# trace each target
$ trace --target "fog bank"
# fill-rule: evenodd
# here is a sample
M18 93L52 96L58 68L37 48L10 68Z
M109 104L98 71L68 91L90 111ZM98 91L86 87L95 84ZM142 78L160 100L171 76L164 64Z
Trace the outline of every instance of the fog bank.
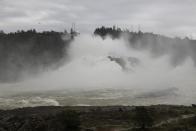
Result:
M72 42L68 50L68 53L70 61L54 71L49 71L41 74L39 77L27 79L25 81L14 83L0 84L1 90L0 96L5 97L5 96L25 92L34 92L55 91L62 90L66 92L66 90L80 90L80 91L108 89L117 90L128 90L131 92L129 96L134 99L153 99L150 104L156 103L160 98L162 103L167 102L172 102L176 105L175 100L182 104L194 102L196 94L195 84L196 73L194 61L189 55L186 59L182 58L183 62L175 67L171 62L171 58L173 58L170 51L158 57L154 57L151 50L147 48L140 50L131 47L129 41L123 37L120 39L113 40L108 37L104 40L100 37L96 37L89 35L80 35ZM170 101L170 97L175 98Z

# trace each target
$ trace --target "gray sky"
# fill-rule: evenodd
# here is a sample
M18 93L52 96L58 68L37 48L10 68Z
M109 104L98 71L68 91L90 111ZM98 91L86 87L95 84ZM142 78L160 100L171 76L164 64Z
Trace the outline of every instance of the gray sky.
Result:
M0 29L7 31L5 32L15 31L19 29L28 29L35 28L38 30L52 30L62 31L66 28L70 28L72 22L76 22L77 28L80 32L92 32L95 27L103 25L117 25L120 27L136 30L138 29L138 25L141 25L141 29L145 31L176 36L192 36L196 38L196 0L0 0Z

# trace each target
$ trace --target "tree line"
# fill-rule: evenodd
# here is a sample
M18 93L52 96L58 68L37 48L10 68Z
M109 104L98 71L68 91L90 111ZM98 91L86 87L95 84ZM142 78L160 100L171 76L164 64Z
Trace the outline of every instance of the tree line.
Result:
M51 31L38 32L34 29L30 30L24 31L23 30L15 32L9 33L4 33L2 30L0 33L0 82L12 81L15 80L19 79L21 75L26 73L28 72L35 73L40 70L45 69L47 70L48 68L55 67L67 56L66 51L72 39L69 39L63 40L62 37L69 34L67 33Z

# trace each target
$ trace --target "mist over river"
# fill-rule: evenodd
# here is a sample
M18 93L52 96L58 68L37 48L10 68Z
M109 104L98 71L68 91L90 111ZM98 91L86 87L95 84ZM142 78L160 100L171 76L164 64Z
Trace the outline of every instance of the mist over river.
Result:
M148 41L145 47L141 47L141 43L137 43L136 47L131 44L126 35L118 39L113 39L109 37L104 39L90 35L83 35L81 34L72 41L67 51L68 58L70 59L59 66L59 67L53 70L41 71L38 75L32 76L28 74L24 74L22 80L15 82L0 83L0 108L5 109L34 106L46 106L50 105L57 106L86 106L127 105L144 105L167 104L171 104L188 105L196 103L196 81L195 58L195 54L187 43L181 44L164 43L164 41L160 41L156 47Z

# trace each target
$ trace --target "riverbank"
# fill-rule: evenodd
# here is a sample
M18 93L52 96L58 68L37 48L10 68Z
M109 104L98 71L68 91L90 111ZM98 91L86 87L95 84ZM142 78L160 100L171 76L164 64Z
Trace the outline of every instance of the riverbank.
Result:
M68 107L68 106L64 107L58 106L47 106L43 107L33 107L21 108L10 110L0 110L0 131L6 131L10 130L17 131L61 131L64 124L62 121L65 121L62 116L69 117L68 121L75 117L70 116L70 111L77 113L78 117L76 121L81 123L78 124L79 130L94 131L111 131L134 130L139 127L135 125L135 119L133 119L137 113L137 110L141 107L129 106L72 106ZM171 128L178 128L180 129L189 124L194 120L196 112L196 107L186 106L164 105L156 105L150 106L142 107L149 112L147 113L152 117L153 121L152 127L147 127L151 130L157 129L161 131L165 131ZM196 129L195 125L191 126L186 127L192 129Z

